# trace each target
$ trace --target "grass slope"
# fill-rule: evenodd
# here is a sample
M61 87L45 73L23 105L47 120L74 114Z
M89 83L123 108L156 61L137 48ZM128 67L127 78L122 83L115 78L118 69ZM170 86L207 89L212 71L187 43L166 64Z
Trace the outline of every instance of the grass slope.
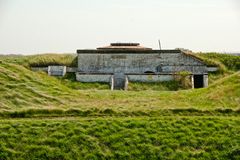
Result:
M16 64L1 62L0 67L0 113L8 111L14 112L15 111L23 111L30 110L30 111L42 109L41 111L46 110L50 112L56 110L60 112L68 110L94 112L97 114L104 112L109 113L123 114L134 113L138 114L139 113L148 114L151 112L157 112L165 109L190 109L205 110L228 109L238 110L240 102L240 71L216 82L208 88L193 90L185 90L173 92L171 91L154 91L150 90L144 91L131 91L127 92L121 91L97 90L79 90L71 89L60 80L56 78L47 76L45 73L36 73Z
M51 106L56 106L64 104L63 100L57 96L59 96L67 100L71 100L68 94L74 95L74 91L66 87L60 83L57 79L49 77L44 73L35 73L31 71L20 65L1 62L0 65L0 102L1 110L18 109L23 108L27 106L32 107L39 107L44 106L47 108L51 108Z
M233 55L227 54L210 53L199 53L195 55L203 59L203 61L210 62L209 66L210 65L214 65L214 62L218 67L218 63L221 66L223 66L229 70L233 70L235 71L240 70L240 56Z

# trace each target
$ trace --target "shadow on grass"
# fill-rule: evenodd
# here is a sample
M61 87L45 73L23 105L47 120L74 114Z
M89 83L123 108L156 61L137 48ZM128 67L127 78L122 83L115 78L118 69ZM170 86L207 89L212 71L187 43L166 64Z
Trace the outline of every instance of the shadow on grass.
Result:
M33 109L18 111L10 111L0 112L0 118L24 118L45 117L93 117L98 116L96 117L113 116L117 117L136 116L147 116L151 117L162 116L227 116L225 115L232 116L239 116L240 114L240 109L235 110L231 109L226 109L204 110L200 110L192 108L184 109L165 109L153 111L122 111L118 112L113 110L109 108L101 110L97 109L98 108L94 108L92 109L87 110L73 109L64 110L56 109Z

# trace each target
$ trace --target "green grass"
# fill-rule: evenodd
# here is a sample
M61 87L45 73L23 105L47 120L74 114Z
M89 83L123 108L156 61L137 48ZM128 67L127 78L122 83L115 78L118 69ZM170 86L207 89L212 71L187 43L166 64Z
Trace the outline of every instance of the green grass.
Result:
M180 117L170 117L150 118L146 117L132 118L99 118L69 119L47 119L5 120L0 120L0 159L182 159L239 159L240 143L240 119L233 117Z
M63 85L55 78L49 77L44 73L35 73L19 65L2 62L0 64L0 102L1 110L16 109L25 108L26 106L31 107L46 106L44 107L49 108L52 106L57 106L63 104L62 99L58 98L58 94L61 98L70 99L68 93L74 94L71 89Z

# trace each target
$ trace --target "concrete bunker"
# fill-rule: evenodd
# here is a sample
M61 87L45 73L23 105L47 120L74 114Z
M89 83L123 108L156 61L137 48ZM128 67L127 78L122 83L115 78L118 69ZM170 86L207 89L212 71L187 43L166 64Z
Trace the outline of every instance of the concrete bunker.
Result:
M174 74L178 72L185 71L192 73L193 88L198 88L207 87L208 79L208 73L207 66L199 59L188 54L184 51L179 49L171 50L153 50L153 49L141 46L139 43L111 43L110 46L102 47L96 49L90 50L77 50L78 58L78 66L76 76L77 81L84 82L105 82L110 83L112 89L127 89L128 82L156 82L169 81L174 79Z

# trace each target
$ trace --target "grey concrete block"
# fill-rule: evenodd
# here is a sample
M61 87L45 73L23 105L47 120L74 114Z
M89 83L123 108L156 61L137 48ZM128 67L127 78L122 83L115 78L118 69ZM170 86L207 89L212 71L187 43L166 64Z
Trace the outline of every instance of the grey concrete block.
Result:
M66 66L48 66L48 75L53 76L64 76L66 73Z

